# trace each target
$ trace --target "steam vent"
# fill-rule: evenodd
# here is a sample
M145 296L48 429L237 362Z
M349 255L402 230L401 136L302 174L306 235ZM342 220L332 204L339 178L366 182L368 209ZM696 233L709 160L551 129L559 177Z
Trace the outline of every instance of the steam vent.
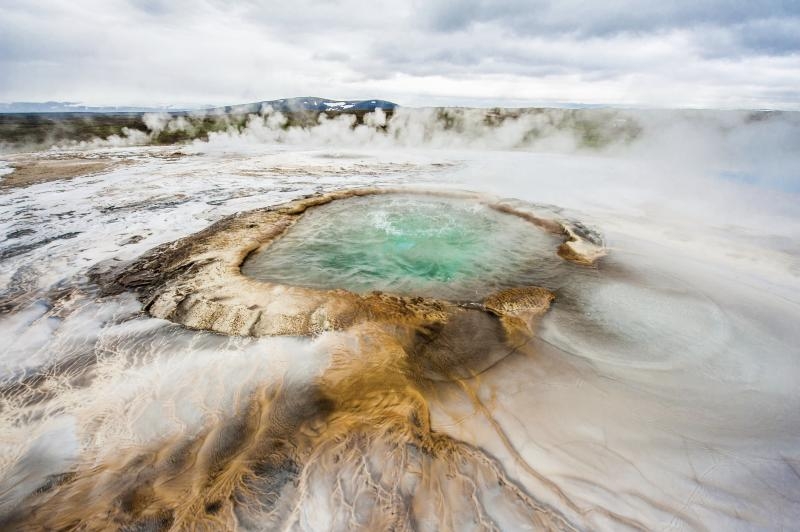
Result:
M233 215L192 236L156 248L121 271L95 271L95 278L109 292L136 291L149 314L195 329L235 336L290 336L311 338L312 348L302 379L289 373L239 399L232 419L208 419L203 430L95 463L26 501L27 509L3 524L25 528L63 528L79 522L83 530L102 530L110 521L126 529L272 529L451 530L539 529L574 530L584 519L580 509L548 479L529 467L509 442L506 451L540 486L523 488L479 443L462 441L433 428L431 400L461 393L475 409L492 419L480 394L480 374L509 356L536 356L530 344L536 325L554 301L558 278L596 269L590 266L603 252L601 240L583 227L552 216L539 215L547 210L517 201L499 201L468 193L373 189L356 189L303 198L286 204Z

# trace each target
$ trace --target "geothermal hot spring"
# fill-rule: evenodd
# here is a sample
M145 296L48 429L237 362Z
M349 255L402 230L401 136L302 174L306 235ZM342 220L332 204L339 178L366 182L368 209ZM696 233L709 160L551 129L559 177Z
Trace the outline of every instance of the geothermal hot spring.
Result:
M800 520L800 214L796 184L798 124L709 116L704 123L662 117L635 142L605 149L584 149L555 137L525 144L526 122L506 122L495 130L439 131L432 116L399 113L389 133L330 122L314 128L272 131L267 123L178 146L126 146L110 141L0 157L9 168L34 161L56 168L64 160L91 161L93 171L70 178L5 188L0 176L0 338L0 530L539 530L754 530L795 528Z
M474 201L433 196L392 194L387 196L362 197L340 200L311 211L298 223L263 251L254 253L242 264L242 273L255 279L314 288L341 288L360 293L376 290L408 295L424 295L455 300L483 298L493 291L522 284L534 284L535 279L554 275L560 262L553 252L559 243L557 238L544 232L528 221L515 215L500 212Z

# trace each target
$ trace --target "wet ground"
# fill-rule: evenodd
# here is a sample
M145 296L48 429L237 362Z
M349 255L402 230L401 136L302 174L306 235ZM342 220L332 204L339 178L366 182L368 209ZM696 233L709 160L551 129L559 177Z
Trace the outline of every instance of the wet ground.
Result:
M614 156L444 149L369 149L223 143L186 145L183 157L170 157L176 148L105 148L70 156L110 158L126 163L85 175L0 190L0 329L3 339L0 382L0 523L19 529L134 526L144 529L238 526L242 529L520 529L527 526L571 529L786 529L800 520L800 330L800 262L793 246L800 225L790 196L721 180L709 168L663 168L649 161ZM476 376L449 373L434 379L425 361L443 351L413 350L399 331L367 325L312 337L234 337L193 330L148 315L133 292L105 296L88 274L99 265L126 264L154 247L190 235L231 214L342 188L398 185L476 191L533 202L586 223L604 234L610 253L594 266L570 265L570 275L543 275L539 281L556 295L530 341L509 350ZM474 349L495 325L469 322L451 332L450 353Z

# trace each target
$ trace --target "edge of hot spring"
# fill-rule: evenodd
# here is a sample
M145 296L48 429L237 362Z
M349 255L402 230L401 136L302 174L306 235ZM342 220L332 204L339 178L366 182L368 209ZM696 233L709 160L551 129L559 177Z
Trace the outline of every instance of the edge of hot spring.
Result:
M602 240L579 223L540 216L533 205L510 200L501 200L470 192L425 190L405 188L358 188L302 197L284 204L234 214L193 235L156 247L138 259L121 267L106 264L95 268L91 275L108 294L131 290L136 292L149 315L175 322L190 328L238 336L316 335L326 331L343 330L364 322L380 322L413 327L440 326L465 313L487 313L499 319L509 337L529 333L535 318L546 312L554 296L548 289L534 286L522 286L494 293L482 301L456 302L426 297L412 297L380 292L358 294L342 289L322 290L261 281L242 275L241 266L252 252L262 249L281 235L308 210L337 200L368 195L411 194L463 199L479 202L500 212L520 217L542 230L562 238L562 242L555 251L562 259L589 266L606 253Z

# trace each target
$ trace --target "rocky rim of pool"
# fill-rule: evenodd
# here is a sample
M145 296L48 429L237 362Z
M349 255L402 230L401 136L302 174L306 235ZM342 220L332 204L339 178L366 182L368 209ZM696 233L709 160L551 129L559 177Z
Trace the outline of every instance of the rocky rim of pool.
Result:
M242 265L251 254L264 248L281 236L309 210L347 198L407 194L472 201L498 212L519 217L561 241L551 252L565 260L589 266L605 254L602 239L579 223L538 214L536 206L511 200L500 200L467 192L372 188L344 190L306 197L283 204L232 215L193 235L158 247L123 267L102 267L93 272L93 278L103 286L106 293L136 292L150 315L172 321L193 329L206 330L229 335L254 336L288 335L311 336L334 330L343 330L368 322L389 325L402 343L418 353L424 345L425 356L433 360L430 370L434 375L446 371L432 354L442 350L436 345L445 341L451 348L455 338L471 338L471 342L511 345L530 337L540 316L546 312L555 296L550 290L537 286L518 286L501 290L477 301L460 301L376 291L359 293L339 288L321 289L257 280L242 273ZM458 364L471 373L470 364L461 359ZM487 356L482 356L481 367L487 364ZM452 369L451 360L444 364Z

